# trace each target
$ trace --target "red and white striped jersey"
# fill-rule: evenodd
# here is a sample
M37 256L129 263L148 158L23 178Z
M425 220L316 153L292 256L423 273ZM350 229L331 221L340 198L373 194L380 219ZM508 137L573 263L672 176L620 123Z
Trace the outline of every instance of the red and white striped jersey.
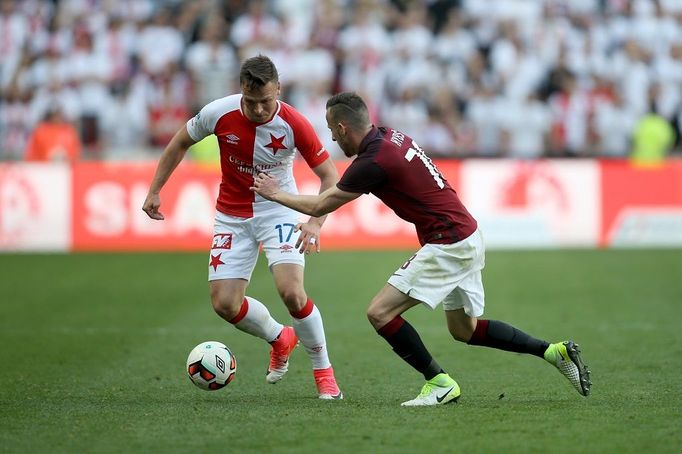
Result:
M297 193L297 189L293 176L293 161L297 149L311 168L316 167L330 157L321 143L309 121L291 106L281 101L277 101L277 109L272 119L265 123L254 123L245 116L241 108L241 93L216 100L208 104L194 117L187 122L187 131L193 140L198 141L211 134L215 134L219 142L222 177L216 209L225 214L246 218L267 214L285 207L265 199L249 190L258 172L266 172L276 177L282 189L291 193Z

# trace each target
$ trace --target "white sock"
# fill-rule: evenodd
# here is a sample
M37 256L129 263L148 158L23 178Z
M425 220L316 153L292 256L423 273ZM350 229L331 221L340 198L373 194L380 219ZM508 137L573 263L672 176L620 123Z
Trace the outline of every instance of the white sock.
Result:
M283 329L283 325L276 321L270 314L267 308L259 301L253 298L246 296L242 304L239 314L230 321L237 329L270 342L274 341Z
M300 341L311 360L313 369L325 369L331 366L328 356L324 329L321 314L310 298L305 307L298 313L292 314L293 326ZM296 318L302 314L303 318Z

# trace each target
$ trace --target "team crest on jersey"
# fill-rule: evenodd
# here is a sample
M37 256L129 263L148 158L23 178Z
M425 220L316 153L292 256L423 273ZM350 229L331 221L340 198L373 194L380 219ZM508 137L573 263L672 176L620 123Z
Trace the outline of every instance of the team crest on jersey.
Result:
M230 133L226 135L225 134L225 138L226 142L235 145L237 145L240 138L236 135L234 133Z
M213 238L212 245L212 249L231 249L232 239L232 233L226 233L222 234L215 234Z

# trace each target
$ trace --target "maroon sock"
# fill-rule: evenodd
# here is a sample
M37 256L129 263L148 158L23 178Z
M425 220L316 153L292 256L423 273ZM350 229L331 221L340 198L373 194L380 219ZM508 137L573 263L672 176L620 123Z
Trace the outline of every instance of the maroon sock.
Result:
M425 379L428 380L443 372L441 368L428 351L417 332L411 325L400 316L397 316L377 331L391 346L396 354L416 370L424 375Z
M508 351L531 354L540 357L544 357L544 352L550 344L545 341L537 339L503 322L495 320L487 320L479 319L473 334L468 343L470 345L478 345Z

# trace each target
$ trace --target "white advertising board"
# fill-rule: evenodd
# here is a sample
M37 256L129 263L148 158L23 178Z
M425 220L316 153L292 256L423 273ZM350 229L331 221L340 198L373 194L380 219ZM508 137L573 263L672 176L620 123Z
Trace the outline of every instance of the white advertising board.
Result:
M46 164L0 164L0 251L67 251L70 247L71 221L71 171L69 165Z
M590 247L597 246L600 224L600 187L598 162L589 161L519 161L503 160L490 161L475 160L462 163L460 194L465 204L478 221L488 246L500 248Z

